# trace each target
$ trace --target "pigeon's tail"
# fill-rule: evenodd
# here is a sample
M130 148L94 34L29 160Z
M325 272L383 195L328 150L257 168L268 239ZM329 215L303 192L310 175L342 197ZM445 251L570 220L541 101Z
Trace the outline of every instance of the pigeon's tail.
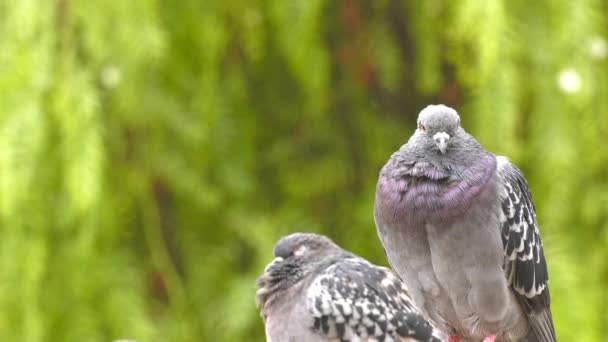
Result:
M557 341L553 324L552 320L552 316L549 308L547 308L538 313L532 314L529 315L529 322L532 328L526 340L528 342L553 342Z

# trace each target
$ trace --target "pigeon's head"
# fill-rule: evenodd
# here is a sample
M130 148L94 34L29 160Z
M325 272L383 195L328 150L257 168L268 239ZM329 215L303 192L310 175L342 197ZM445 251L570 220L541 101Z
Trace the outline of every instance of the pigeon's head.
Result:
M258 305L262 306L269 305L277 295L310 274L329 257L342 255L347 253L328 238L321 235L306 233L294 233L280 239L275 246L274 251L275 259L267 265L262 276L258 278L256 298Z
M321 260L328 256L335 255L345 252L341 248L336 245L333 241L326 237L321 235L309 233L294 233L280 239L275 246L274 251L275 258L280 258L284 260L291 259L306 263Z
M460 126L460 118L457 112L453 109L444 105L429 105L420 112L417 122L417 129L411 139L420 147L426 150L430 150L442 155L446 155L452 146L456 146L465 135L463 130Z

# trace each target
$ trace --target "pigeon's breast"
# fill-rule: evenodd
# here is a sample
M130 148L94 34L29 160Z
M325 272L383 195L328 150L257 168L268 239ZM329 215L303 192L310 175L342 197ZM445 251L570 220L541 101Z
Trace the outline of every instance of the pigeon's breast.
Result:
M376 209L384 212L390 217L397 221L407 221L422 222L447 220L464 214L482 191L490 183L490 179L495 175L496 165L495 158L489 156L469 167L454 168L438 167L424 161L403 165L381 174L378 183Z

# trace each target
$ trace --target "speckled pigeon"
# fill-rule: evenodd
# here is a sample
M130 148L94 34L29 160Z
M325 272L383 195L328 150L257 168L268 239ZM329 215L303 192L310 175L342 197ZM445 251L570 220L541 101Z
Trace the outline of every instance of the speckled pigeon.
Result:
M393 154L380 173L376 194L375 219L379 236L391 265L406 283L415 304L443 331L451 335L450 342L463 339L491 341L534 341L547 342L556 340L550 309L547 267L538 228L535 211L528 185L521 171L504 157L491 154L460 126L460 117L455 110L443 105L430 105L419 113L417 129L406 144Z
M403 283L391 270L371 264L367 261L340 248L327 237L314 234L295 233L279 240L274 249L275 260L266 267L265 273L258 279L256 298L266 325L267 341L294 341L298 342L317 341L428 341L439 342L442 335L424 319L410 301Z

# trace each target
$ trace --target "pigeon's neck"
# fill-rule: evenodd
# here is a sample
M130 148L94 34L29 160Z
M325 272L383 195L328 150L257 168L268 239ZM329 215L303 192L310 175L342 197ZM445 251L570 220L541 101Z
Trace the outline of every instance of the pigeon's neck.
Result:
M428 221L436 219L445 219L464 214L496 173L496 157L487 153L461 163L441 163L418 160L408 162L394 158L385 166L380 175L377 191L377 210L388 211L389 216L399 220L405 219L419 221Z
M256 300L258 304L263 310L275 304L278 299L284 297L283 293L299 282L304 276L304 271L301 264L289 261L282 262L277 262L269 265L265 273L258 279L257 284Z
M326 254L321 254L315 259L309 259L305 262L289 259L271 263L267 268L265 272L257 281L257 288L256 299L258 306L262 308L262 313L272 307L282 306L285 303L289 303L291 297L297 293L301 287L313 280L313 275L347 257L352 257L353 255L342 250L338 250L334 253Z

